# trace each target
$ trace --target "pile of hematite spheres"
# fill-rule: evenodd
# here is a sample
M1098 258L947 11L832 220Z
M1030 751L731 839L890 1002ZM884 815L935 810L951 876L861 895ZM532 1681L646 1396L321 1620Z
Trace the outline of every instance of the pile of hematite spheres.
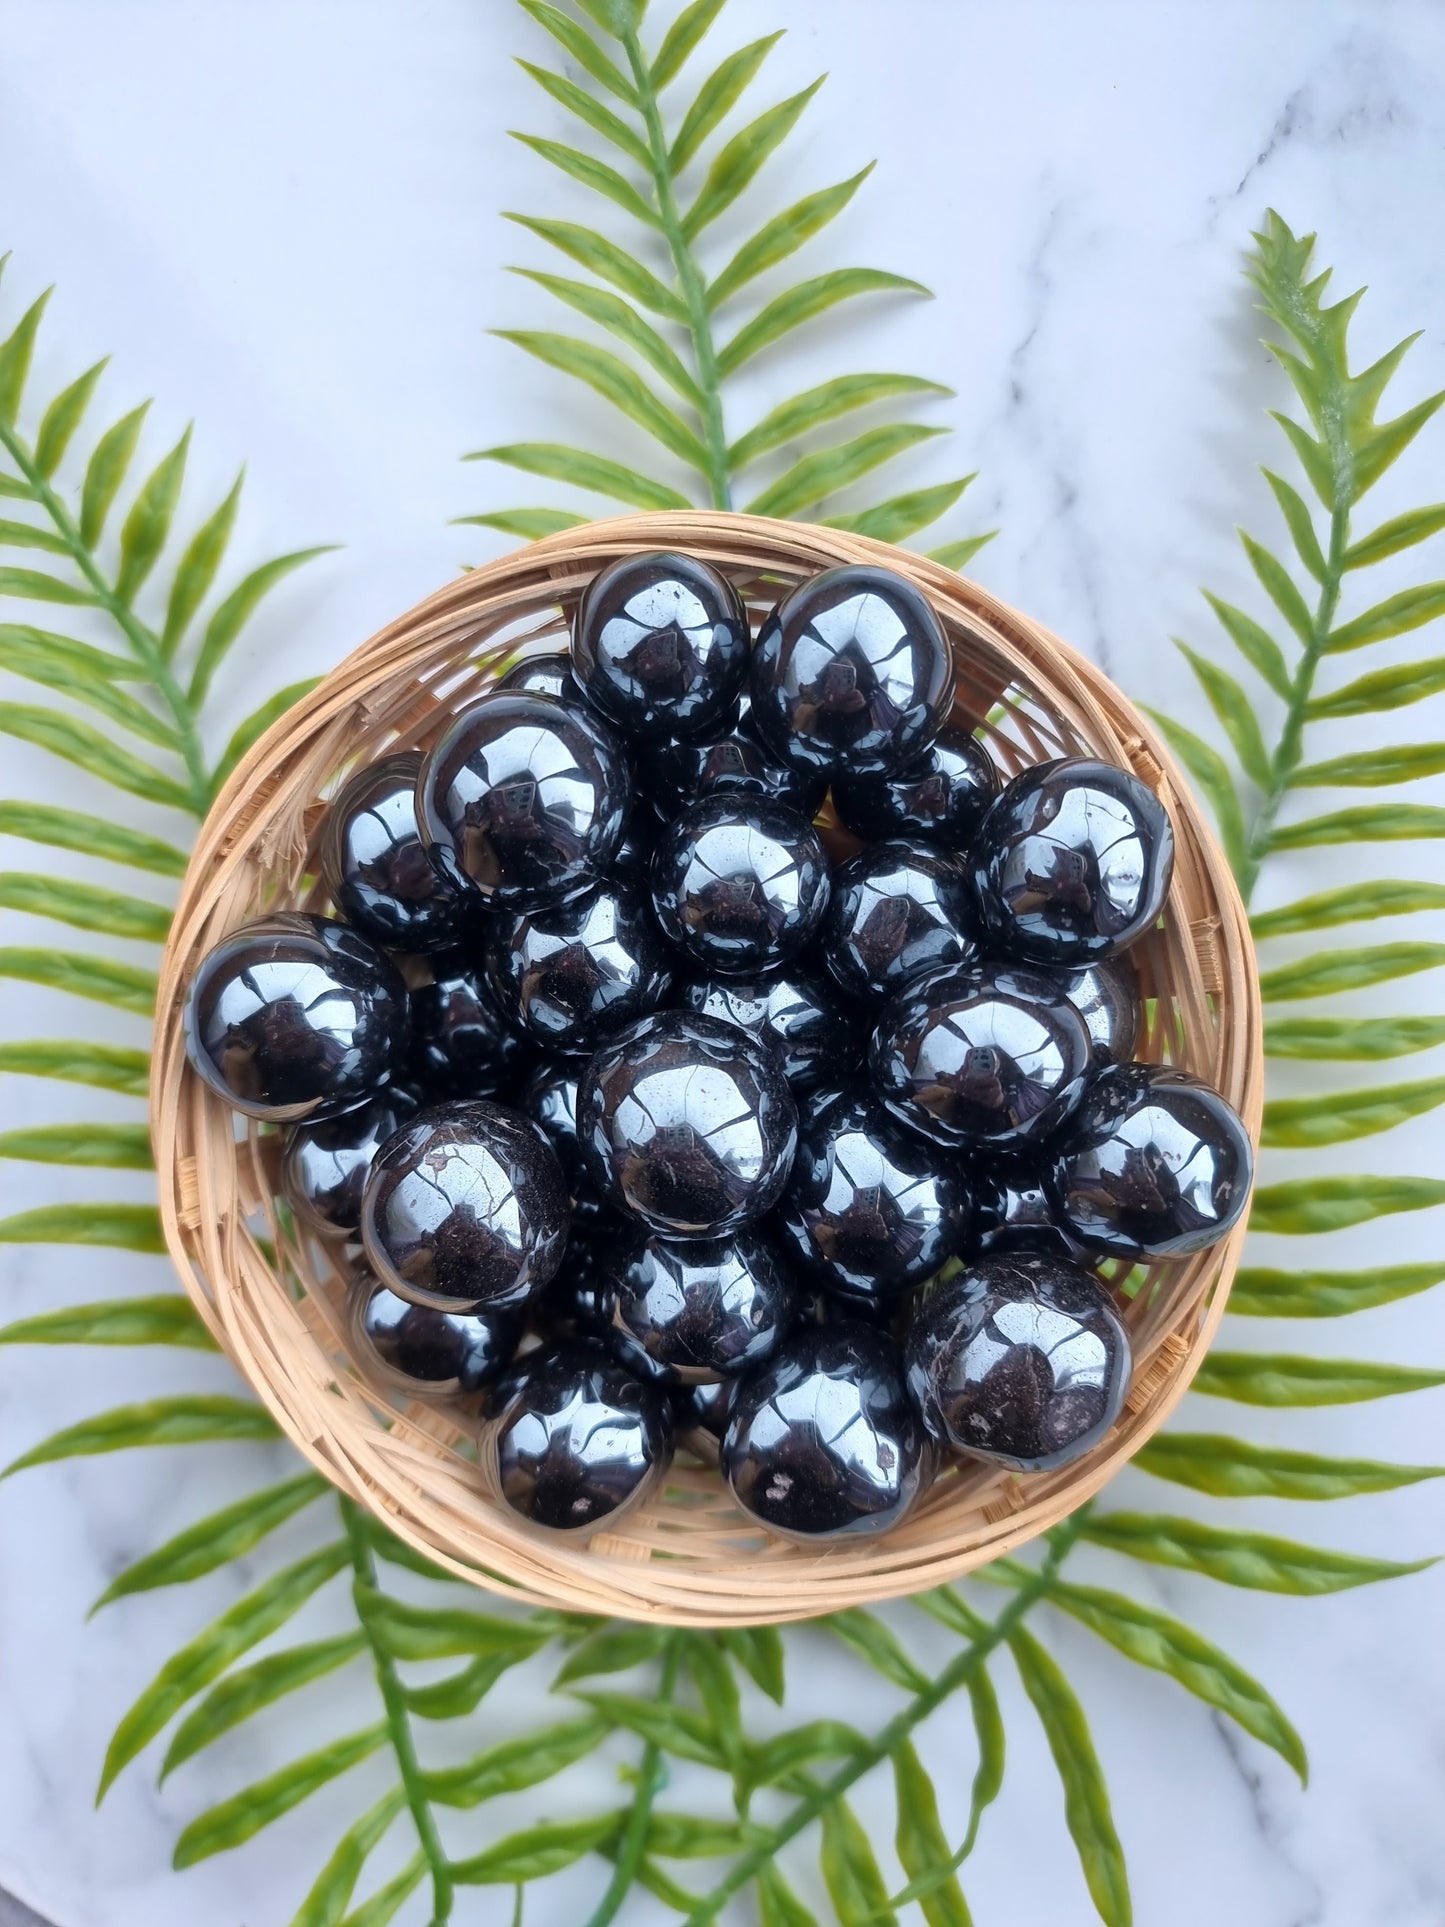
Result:
M1092 1446L1117 1418L1131 1377L1129 1337L1095 1261L1182 1258L1221 1237L1243 1212L1252 1172L1249 1138L1224 1099L1189 1074L1132 1060L1141 1007L1123 952L1157 922L1171 876L1172 828L1156 796L1129 772L1082 757L1028 767L1005 786L970 724L952 719L953 657L936 615L909 581L878 567L833 568L786 593L751 646L744 601L723 574L683 555L645 553L607 566L580 598L569 656L529 657L456 714L428 754L392 753L356 773L329 808L322 868L338 917L278 913L240 928L204 959L188 997L187 1040L197 1072L239 1111L285 1126L284 1196L306 1227L362 1246L349 1301L355 1360L372 1376L421 1398L480 1394L482 1462L510 1508L540 1526L585 1531L643 1496L680 1446L719 1465L739 1504L774 1531L809 1539L882 1532L903 1519L949 1454L1026 1471L1059 1466ZM862 848L835 864L812 821L830 790L837 819Z

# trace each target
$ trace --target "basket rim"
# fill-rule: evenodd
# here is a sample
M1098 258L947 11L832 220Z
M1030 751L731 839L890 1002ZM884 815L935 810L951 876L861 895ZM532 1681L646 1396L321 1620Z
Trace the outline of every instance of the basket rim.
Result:
M889 1554L891 1534L864 1543L874 1554L841 1590L829 1582L841 1565L833 1551L793 1546L790 1557L752 1563L746 1596L709 1596L708 1566L648 1557L604 1532L585 1545L540 1536L497 1514L474 1487L475 1510L492 1522L486 1563L459 1555L422 1528L405 1504L366 1480L308 1406L306 1374L247 1372L260 1331L237 1283L249 1264L235 1171L228 1220L206 1159L184 1157L178 1146L212 1105L230 1135L232 1113L189 1070L179 1032L184 989L203 934L236 896L233 871L258 848L283 752L367 717L374 691L451 648L480 613L540 603L560 606L611 556L662 547L705 546L754 574L770 547L783 572L867 560L904 572L963 628L975 627L1018 683L1065 682L1070 727L1085 738L1122 739L1131 765L1166 796L1181 856L1187 840L1217 954L1216 1029L1230 1043L1233 1097L1257 1150L1262 1106L1263 1064L1258 980L1244 907L1214 833L1165 744L1139 711L1089 660L1041 625L943 565L877 540L819 526L725 512L682 510L603 519L524 545L446 585L363 642L259 739L225 783L203 824L185 875L159 975L151 1113L165 1242L199 1315L288 1436L313 1466L417 1551L457 1576L514 1598L652 1621L687 1625L775 1623L938 1584L1017 1547L1088 1501L1153 1434L1181 1400L1218 1329L1246 1233L1247 1216L1208 1256L1212 1270L1189 1336L1168 1334L1136 1379L1130 1418L1073 1467L1061 1488L1011 1505L1000 1523L963 1546L948 1541L932 1559ZM415 1436L397 1462L411 1465ZM1178 868L1167 908L1182 888Z

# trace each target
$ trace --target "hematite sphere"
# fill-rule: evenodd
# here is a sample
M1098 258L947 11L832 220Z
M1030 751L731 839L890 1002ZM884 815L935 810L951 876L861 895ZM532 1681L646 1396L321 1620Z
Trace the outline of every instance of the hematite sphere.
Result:
M955 686L951 651L935 612L912 584L888 570L862 564L825 571L796 586L775 608L760 631L751 671L752 716L761 739L784 759L837 774L897 771L926 750L947 716Z
M568 1344L585 1340L605 1341L611 1327L614 1290L610 1252L596 1236L574 1227L556 1274L530 1299L526 1310L536 1330L545 1341ZM612 1236L627 1237L619 1225Z
M423 1111L393 1135L375 1159L362 1201L361 1234L367 1257L379 1279L409 1301L446 1310L518 1304L553 1275L564 1253L570 1207L561 1168L538 1126L493 1103L477 1101L439 1105Z
M969 1166L976 1200L975 1241L978 1253L985 1255L1027 1250L1072 1258L1078 1256L1054 1214L1043 1187L1038 1152L1028 1156L1002 1156L974 1159Z
M1107 1067L1090 1079L1078 1109L1054 1145L1044 1181L1054 1209L1068 1234L1089 1250L1122 1258L1181 1259L1216 1242L1238 1222L1248 1204L1254 1156L1244 1124L1221 1094L1188 1073L1159 1065L1127 1064Z
M392 1080L406 1035L407 999L403 981L390 960L365 937L334 920L299 912L279 912L248 922L223 939L202 959L189 988L183 1018L187 1052L192 1066L208 1086L234 1109L264 1121L292 1123L338 1116L360 1105Z
M785 804L724 794L707 797L689 806L661 836L653 864L653 902L664 935L703 968L739 974L782 965L798 953L818 927L827 909L830 889L828 858L816 830L800 813Z
M545 695L497 693L483 697L460 712L423 762L417 793L417 814L423 837L449 876L476 889L491 907L517 909L539 906L577 892L604 871L621 842L631 799L627 760L620 745L602 720Z
M728 580L704 562L673 553L660 552L622 558L603 569L581 594L573 630L572 659L577 678L595 707L631 734L646 736L696 735L725 717L741 685L749 654L749 625L742 597Z
M364 1269L355 1274L348 1293L348 1323L353 1355L366 1376L419 1398L441 1398L475 1393L498 1378L510 1362L521 1327L521 1312L511 1308L488 1308L468 1312L444 1311L408 1303Z
M406 1086L392 1085L368 1102L338 1118L297 1126L288 1134L281 1164L281 1184L285 1197L300 1220L325 1237L354 1238L358 1230L363 1192L373 1158L383 1143L416 1112L420 1099Z
M1047 1470L1070 1462L1098 1442L1118 1416L1130 1384L1130 1342L1102 1284L1078 1263L1043 1255L1021 1253L981 1259L926 1293L904 1344L908 1390L931 1436L951 1448L1023 1471Z
M321 874L340 916L372 941L393 950L416 953L446 949L465 937L472 918L465 896L442 873L423 844L416 819L416 787L422 759L418 752L397 752L359 769L348 781L327 810L321 856Z
M575 1189L582 1175L581 1159L577 1128L577 1093L582 1066L576 1060L559 1057L542 1058L528 1076L518 1095L518 1109L545 1132L557 1156L569 1189Z
M871 844L842 864L836 873L832 905L823 940L826 961L835 978L852 995L873 1001L892 994L924 972L975 961L977 920L967 862L959 854L900 839Z
M972 1220L972 1193L960 1162L939 1157L936 1150L894 1122L871 1092L850 1089L808 1101L793 1171L778 1217L792 1247L813 1277L842 1298L890 1307L901 1292L927 1278L966 1247Z
M1061 992L1083 1018L1091 1040L1093 1067L1132 1060L1141 1025L1142 1013L1138 987L1131 965L1123 958L1102 961L1059 975L1058 982Z
M505 1014L531 1039L551 1050L578 1056L589 1056L603 1035L662 1005L672 982L673 957L658 930L649 901L640 888L624 883L609 883L562 902L496 919L487 943L488 977Z
M721 1237L771 1209L786 1183L797 1141L797 1111L789 1085L772 1055L756 1040L731 1025L686 1012L664 1012L642 1020L607 1041L588 1063L579 1087L578 1125L584 1165L596 1188L667 1238Z
M883 1532L898 1524L930 1482L936 1461L920 1421L907 1399L893 1346L882 1334L861 1321L845 1321L830 1327L800 1329L771 1361L739 1385L721 1447L721 1469L742 1507L777 1533L803 1539L855 1537Z
M642 1382L596 1347L578 1346L529 1355L508 1379L505 1398L498 1395L481 1431L482 1456L508 1506L528 1521L550 1529L586 1532L641 1501L665 1472L672 1455L673 1413L663 1388Z
M570 654L564 651L534 655L523 659L498 679L495 689L511 693L543 695L573 706L587 707L585 695L572 670Z
M1173 870L1173 834L1167 813L1155 794L1134 775L1092 758L1059 759L1023 771L1009 783L986 815L973 849L973 865L980 912L991 943L1013 958L1051 965L1080 965L1116 954L1149 930L1161 912Z
M507 1024L481 969L455 953L433 960L431 981L414 986L410 994L409 1073L431 1101L448 1097L498 1098L507 1095L531 1056L526 1040Z
M787 803L811 821L827 791L827 774L784 763L763 747L748 721L739 721L730 730L699 740L680 739L658 744L646 762L644 778L650 795L665 816L674 817L684 806L705 796L721 794L741 795Z
M775 1054L795 1092L822 1083L836 1085L862 1061L862 1041L856 1017L846 1009L835 988L824 978L796 968L777 974L741 977L711 976L682 985L678 1000L687 1009L737 1026L749 1032Z
M922 756L895 774L843 775L834 783L833 800L839 817L846 827L865 840L904 837L962 850L970 843L1000 787L999 773L982 742L962 723L949 721Z
M702 1383L746 1373L774 1354L794 1321L797 1306L794 1283L771 1241L751 1228L726 1239L675 1242L653 1237L637 1243L612 1270L612 1348L621 1361L635 1371L670 1385Z
M935 973L915 980L885 1007L870 1049L871 1075L889 1110L897 1119L942 1145L985 1144L1007 1149L1039 1144L1061 1124L1081 1097L1092 1054L1084 1020L1065 998L1053 978L1036 971L1005 966Z
M722 1379L702 1384L677 1388L671 1395L675 1421L677 1446L711 1467L718 1467L721 1440L727 1426L739 1383L737 1379Z

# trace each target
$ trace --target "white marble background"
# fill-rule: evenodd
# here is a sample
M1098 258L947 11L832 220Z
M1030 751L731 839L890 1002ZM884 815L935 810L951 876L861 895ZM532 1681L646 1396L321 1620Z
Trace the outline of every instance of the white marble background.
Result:
M1136 696L1197 711L1166 644L1172 632L1214 646L1196 585L1257 601L1231 530L1239 520L1276 533L1254 463L1281 453L1260 411L1283 391L1256 342L1238 252L1267 203L1321 235L1342 292L1368 279L1360 353L1426 329L1399 387L1408 402L1445 382L1439 213L1445 184L1445 10L1409 0L829 1L733 0L718 47L791 25L767 75L770 98L832 70L784 162L794 194L881 162L818 255L920 275L939 297L819 331L809 363L775 354L735 403L738 420L828 370L895 365L950 382L953 435L914 463L914 481L979 468L960 527L1002 526L977 573L1090 651ZM347 545L274 601L226 671L221 734L276 683L321 668L488 546L448 518L543 491L456 461L461 450L517 438L625 437L485 330L548 320L543 298L502 268L541 256L498 210L574 211L548 170L506 138L507 127L562 133L511 57L551 58L549 42L506 0L8 1L0 15L0 247L14 248L5 305L58 282L35 379L43 394L108 350L110 415L153 393L151 451L196 417L192 479L211 500L250 462L236 565L319 539ZM1169 1603L1266 1681L1301 1727L1314 1761L1311 1790L1169 1683L1128 1666L1068 1624L1047 1628L1086 1699L1129 1855L1140 1927L1438 1927L1445 1918L1445 1578L1440 1573L1309 1603L1243 1593L1080 1555L1079 1569ZM47 1469L0 1487L0 1884L64 1927L281 1927L362 1799L368 1768L327 1790L242 1852L173 1876L168 1853L183 1820L286 1758L375 1717L367 1681L311 1689L155 1789L152 1754L93 1812L96 1769L113 1722L166 1656L249 1582L249 1569L114 1607L86 1626L86 1608L120 1564L242 1490L276 1449L211 1447ZM1006 1681L1010 1769L966 1878L979 1923L1092 1918L1063 1825L1058 1785L1029 1710ZM226 1367L177 1355L14 1351L0 1357L0 1458L100 1406L183 1386L225 1386ZM1427 1463L1440 1460L1445 1393L1285 1417L1191 1399L1186 1422L1293 1445ZM1239 1506L1248 1525L1387 1556L1423 1556L1445 1545L1445 1486L1329 1507ZM1312 1331L1236 1322L1231 1343L1429 1363L1445 1360L1445 1299L1436 1296ZM0 1316L162 1284L158 1260L20 1247L4 1252ZM7 985L0 1015L7 1034L126 1033L126 1022ZM965 1812L972 1743L952 1710L923 1736L953 1833ZM1334 1168L1439 1170L1437 1121L1332 1157ZM1438 1253L1438 1212L1355 1233L1334 1263ZM835 1709L839 1665L820 1635L794 1641L792 1717ZM109 796L6 744L7 785L104 809ZM1377 493L1381 513L1442 495L1440 430ZM85 1175L0 1169L0 1211L88 1193ZM591 1867L528 1901L531 1927L571 1927L596 1884ZM522 1675L489 1703L488 1737L538 1714L542 1684ZM32 1084L2 1091L37 1122L104 1100ZM554 1814L616 1796L607 1758L548 1799ZM1126 1474L1120 1502L1190 1512L1189 1494ZM1340 858L1266 879L1269 901L1324 886ZM889 1705L848 1664L850 1711L867 1724ZM498 1920L499 1898L484 1889L460 1897L462 1927ZM1436 851L1401 845L1383 869L1439 875ZM295 1625L298 1637L341 1623L344 1604L322 1598ZM52 941L54 928L8 918L7 941ZM1411 979L1396 1001L1431 1008L1430 979ZM307 1517L276 1542L298 1549L316 1529ZM626 1927L664 1917L639 1898ZM1414 735L1442 733L1427 705Z

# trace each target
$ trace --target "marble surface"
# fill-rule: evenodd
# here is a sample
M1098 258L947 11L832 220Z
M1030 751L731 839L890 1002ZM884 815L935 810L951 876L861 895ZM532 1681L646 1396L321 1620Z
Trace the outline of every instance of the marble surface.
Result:
M769 74L770 96L832 70L787 162L796 194L880 157L877 173L817 253L818 265L864 260L927 278L939 299L898 305L870 329L841 317L815 335L811 362L764 357L734 402L738 421L825 371L878 364L926 371L958 390L940 414L956 432L916 460L912 483L979 468L958 527L1003 527L976 572L1089 651L1136 696L1193 711L1166 638L1214 643L1196 585L1255 600L1232 525L1275 529L1256 463L1281 453L1261 409L1282 399L1236 271L1240 249L1268 203L1322 236L1341 289L1374 284L1358 329L1362 354L1425 327L1399 388L1407 402L1445 383L1438 214L1445 183L1445 10L1404 0L1214 0L905 4L835 0L825 9L733 0L720 47L793 23ZM322 668L489 545L448 518L544 492L455 460L461 450L526 437L600 436L625 459L629 438L485 330L552 321L541 294L502 271L541 256L497 210L576 208L506 129L563 130L511 61L550 56L541 34L514 8L468 0L254 0L251 6L10 1L0 73L0 168L6 180L7 303L58 282L36 373L44 393L108 350L111 414L152 393L151 451L195 416L194 483L212 499L249 462L237 562L316 540L346 544L271 603L224 674L217 737L274 684ZM93 1810L97 1766L113 1723L164 1658L275 1560L323 1531L321 1509L292 1523L263 1556L197 1585L84 1615L121 1564L288 1462L279 1447L210 1447L46 1469L0 1487L0 1884L62 1927L280 1927L383 1769L372 1762L267 1832L264 1843L173 1876L168 1854L186 1818L318 1741L374 1718L372 1690L359 1672L296 1697L156 1788L156 1748ZM1169 1683L1126 1664L1070 1623L1046 1627L1086 1700L1128 1851L1140 1927L1437 1927L1445 1917L1445 1666L1438 1637L1445 1572L1307 1603L1116 1566L1099 1554L1077 1569L1177 1609L1271 1687L1301 1728L1314 1763L1311 1787ZM1038 1725L1002 1667L1010 1743L1007 1783L967 1874L978 1921L1091 1918ZM178 1354L14 1351L0 1359L0 1457L97 1408L174 1389L228 1386L224 1364ZM1301 1447L1429 1464L1441 1458L1445 1392L1286 1417L1190 1399L1186 1423ZM1428 1485L1332 1507L1238 1506L1249 1526L1389 1557L1424 1557L1445 1545L1445 1487ZM1434 1363L1445 1357L1445 1296L1438 1294L1323 1329L1234 1324L1232 1344ZM5 1317L166 1282L159 1259L8 1247L0 1287ZM881 1722L891 1701L813 1633L794 1641L792 1717L832 1709L841 1676L860 1724ZM1325 1161L1334 1169L1439 1170L1438 1124L1429 1119ZM1440 1212L1337 1239L1333 1264L1438 1254ZM972 1744L947 1715L923 1734L951 1834L965 1812ZM0 1211L88 1195L85 1173L0 1168ZM1439 495L1439 431L1374 497L1381 513ZM590 1866L533 1895L528 1927L571 1927L596 1893ZM547 1812L579 1812L614 1794L618 1748L548 1791ZM76 1009L8 985L0 1019L6 1034L52 1034ZM489 1734L539 1716L543 1682L524 1670L491 1704ZM1218 1517L1219 1507L1126 1473L1119 1503ZM1339 856L1272 869L1261 902L1337 881ZM0 1097L34 1123L74 1115L76 1093L29 1083ZM7 775L22 793L60 797L56 765L7 745ZM297 1638L347 1623L334 1587L294 1623ZM1388 869L1439 876L1439 848L1402 846ZM459 1900L460 1927L499 1919L497 1896L480 1889ZM52 928L6 917L6 941L46 942ZM1395 986L1400 1006L1432 1008L1428 978ZM517 1825L541 1803L524 1795L487 1824ZM103 809L109 793L66 784L66 801ZM1441 734L1438 701L1415 712L1421 738ZM89 1034L136 1035L94 1007ZM665 1918L638 1898L626 1927Z

